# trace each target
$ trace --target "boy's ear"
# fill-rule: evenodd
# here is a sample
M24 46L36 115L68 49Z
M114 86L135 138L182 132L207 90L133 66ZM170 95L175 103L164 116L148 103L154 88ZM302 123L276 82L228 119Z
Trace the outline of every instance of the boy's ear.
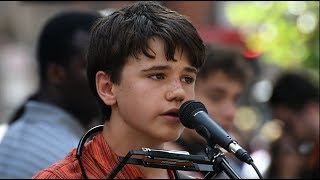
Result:
M52 64L48 64L47 71L47 76L48 82L55 85L59 85L60 84L64 81L65 77L65 71L64 67L61 67L63 66L57 64L51 63Z
M116 100L115 95L112 90L113 84L110 79L110 76L106 74L106 73L102 71L98 71L96 74L96 86L97 92L102 101L107 105L111 106L112 105L116 103Z

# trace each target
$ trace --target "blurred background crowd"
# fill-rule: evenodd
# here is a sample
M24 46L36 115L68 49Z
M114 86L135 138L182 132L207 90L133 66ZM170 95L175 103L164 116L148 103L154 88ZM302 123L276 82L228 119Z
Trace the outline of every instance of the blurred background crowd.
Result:
M240 49L252 68L253 74L248 86L238 102L239 107L236 111L234 125L238 133L235 137L239 140L241 145L247 147L261 172L266 173L268 168L275 160L275 156L271 156L271 150L275 150L273 145L281 139L280 145L289 142L284 138L286 129L281 122L273 117L270 105L270 99L276 80L282 72L292 71L307 74L313 84L318 87L319 81L319 1L243 1L239 2L231 1L159 1L164 5L189 17L206 43L211 44L217 44ZM134 1L0 1L0 141L6 130L8 121L18 107L37 89L39 81L37 74L37 64L35 60L35 49L38 35L45 21L55 13L65 10L96 11L103 15L108 15L114 10ZM253 170L244 167L242 176L249 178L257 178ZM294 178L299 176L294 174L288 175L284 173L281 177ZM298 152L305 152L305 146L297 145ZM286 155L291 151L282 148ZM319 133L319 124L316 129ZM319 114L316 118L319 122ZM319 158L318 155L312 158ZM290 90L295 91L295 87Z

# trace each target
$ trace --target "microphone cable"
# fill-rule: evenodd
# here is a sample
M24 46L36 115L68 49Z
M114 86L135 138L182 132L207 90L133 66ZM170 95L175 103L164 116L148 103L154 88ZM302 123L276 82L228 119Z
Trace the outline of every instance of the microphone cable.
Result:
M82 137L79 142L77 147L76 158L78 159L82 174L83 174L84 179L88 179L86 172L83 165L82 158L82 152L84 145L88 138L92 136L94 134L103 130L104 125L98 125L88 130Z

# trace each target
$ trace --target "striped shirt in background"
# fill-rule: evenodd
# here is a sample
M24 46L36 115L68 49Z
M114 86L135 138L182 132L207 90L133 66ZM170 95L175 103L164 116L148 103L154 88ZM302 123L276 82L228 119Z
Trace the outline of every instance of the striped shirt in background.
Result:
M26 105L24 115L9 127L0 144L0 178L17 178L21 179L30 178L41 170L48 167L55 162L65 157L73 148L77 147L79 140L85 132L84 128L80 124L74 117L58 107L48 104L35 101L29 101Z

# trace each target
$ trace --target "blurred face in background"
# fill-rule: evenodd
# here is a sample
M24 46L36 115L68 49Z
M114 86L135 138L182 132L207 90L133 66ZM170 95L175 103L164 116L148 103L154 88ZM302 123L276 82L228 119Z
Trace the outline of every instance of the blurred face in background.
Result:
M309 103L305 105L303 109L299 110L295 110L291 109L284 105L278 105L274 107L273 108L273 117L280 120L284 123L285 127L285 130L288 132L298 140L302 141L309 140L319 140L319 104L313 103Z
M237 102L243 89L242 84L238 81L231 78L221 71L220 71L210 73L208 77L204 79L197 79L196 84L195 90L196 94L196 99L201 102L205 105L209 115L223 128L227 131L231 130L236 111Z
M86 50L85 52L86 47L89 42L89 34L83 31L79 31L74 34L73 41L74 52L67 67L64 67L65 77L63 84L61 88L63 92L64 98L64 104L65 108L69 110L70 112L83 121L82 124L89 124L93 117L99 117L99 109L96 101L93 95L90 90L89 85L87 78L86 71L86 60L85 56Z

